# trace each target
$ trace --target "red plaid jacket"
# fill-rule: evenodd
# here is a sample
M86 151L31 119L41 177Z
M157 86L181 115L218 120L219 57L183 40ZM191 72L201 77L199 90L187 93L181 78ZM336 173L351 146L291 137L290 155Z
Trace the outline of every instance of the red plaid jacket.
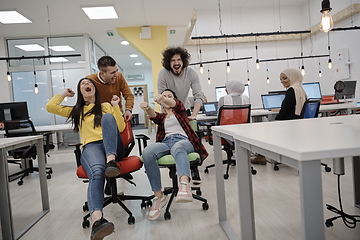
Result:
M184 130L193 146L195 151L200 154L201 159L203 162L208 155L208 153L206 149L199 140L195 132L192 128L189 122L188 116L187 116L185 108L181 101L174 99L176 101L176 105L173 108L173 112L175 116ZM152 118L150 118L154 123L158 125L158 128L156 136L156 142L162 142L162 141L165 137L165 129L164 124L167 114L168 113L162 113L156 112L156 117Z

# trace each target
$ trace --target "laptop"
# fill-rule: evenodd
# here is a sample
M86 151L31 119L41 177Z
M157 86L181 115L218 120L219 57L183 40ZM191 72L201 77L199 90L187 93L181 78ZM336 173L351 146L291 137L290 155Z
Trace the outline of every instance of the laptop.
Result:
M206 102L208 103L203 103L203 111L206 116L216 116L217 114L218 102Z
M263 106L264 109L269 110L275 109L277 108L281 108L282 101L284 100L285 96L285 94L265 94L261 95Z

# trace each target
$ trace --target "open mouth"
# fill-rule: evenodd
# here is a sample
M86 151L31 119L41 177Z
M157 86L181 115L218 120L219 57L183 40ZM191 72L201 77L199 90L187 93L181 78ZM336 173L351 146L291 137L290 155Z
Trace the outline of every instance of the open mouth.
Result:
M91 87L86 87L85 90L87 92L91 92L92 88L91 90Z

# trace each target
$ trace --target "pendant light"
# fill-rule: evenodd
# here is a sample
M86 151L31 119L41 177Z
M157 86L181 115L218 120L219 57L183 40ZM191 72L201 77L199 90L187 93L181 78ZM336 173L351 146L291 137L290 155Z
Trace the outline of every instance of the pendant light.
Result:
M319 77L322 77L321 66L320 61L320 57L319 59Z
M247 81L248 85L250 85L249 71L248 59L247 62L247 78L248 76Z
M227 62L226 67L226 68L227 73L231 73L229 72L231 71L229 62ZM226 40L226 57L228 61L228 50L227 41L227 37Z
M322 14L320 22L320 30L324 32L329 32L333 27L333 22L332 17L330 13L332 9L330 6L330 1L328 0L323 0L321 4L322 8L320 11Z
M270 81L268 73L268 63L266 63L266 66L267 70L266 68L267 74L267 82L269 85Z
M305 70L303 57L302 59L302 63L301 72L302 76L305 76L306 73ZM301 36L301 56L302 58L303 56L303 50L302 37L302 33Z
M34 58L33 60L33 64L34 72L33 70L35 82L34 87L34 93L37 94L38 94L39 91L37 82L36 75L35 67Z
M259 70L260 68L260 66L258 56L258 50L257 41L257 37L255 37L256 47L255 45L256 53L256 69Z
M208 84L211 84L210 73L209 68L209 64L208 66Z
M330 52L330 45L329 32L328 33L328 48L329 56L328 65L328 69L332 69L332 62Z

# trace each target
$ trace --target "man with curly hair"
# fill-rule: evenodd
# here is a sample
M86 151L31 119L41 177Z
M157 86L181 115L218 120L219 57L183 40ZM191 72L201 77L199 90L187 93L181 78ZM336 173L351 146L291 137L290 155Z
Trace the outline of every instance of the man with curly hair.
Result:
M197 118L196 117L205 99L204 93L202 92L199 77L196 72L192 68L188 68L190 57L190 55L186 49L181 47L167 47L162 53L163 57L162 61L163 69L159 72L158 79L158 92L162 92L166 89L170 89L174 91L178 97L178 98L184 105L187 111L189 120L193 120ZM201 182L200 176L197 167L192 170L192 179L194 184L200 184ZM191 107L188 98L190 87L194 98L194 106L192 114L190 110Z

